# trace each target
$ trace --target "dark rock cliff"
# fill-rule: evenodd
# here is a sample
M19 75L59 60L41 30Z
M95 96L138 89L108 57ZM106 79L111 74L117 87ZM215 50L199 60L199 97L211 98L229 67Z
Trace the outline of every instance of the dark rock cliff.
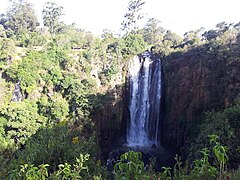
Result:
M205 111L212 110L212 109L219 110L229 106L233 102L236 97L240 96L240 55L236 49L228 49L223 51L222 49L209 49L209 46L206 45L201 47L196 48L184 53L172 55L163 59L162 62L163 66L163 81L162 110L162 144L166 146L176 147L181 149L190 138L194 136L194 132L197 125L201 123L201 117Z
M161 122L161 146L177 148L182 153L185 149L187 143L197 136L198 125L202 123L204 112L212 110L220 110L231 105L237 97L240 97L240 55L239 50L227 48L217 47L214 49L209 45L205 45L200 47L195 48L183 53L177 53L162 59L162 83ZM102 151L102 155L105 160L112 149L120 144L125 142L126 127L129 116L128 102L129 94L128 81L126 77L125 85L118 88L113 91L106 94L106 97L116 97L105 102L102 107L96 109L94 118L97 128L97 138Z
M121 130L123 111L123 93L123 88L119 85L104 94L99 94L95 97L90 98L95 99L94 106L95 104L94 112L92 117L94 121L96 129L96 135L97 141L101 149L101 156L104 161L107 159L110 152L113 148L113 147L117 145L116 136L119 137L121 133L120 130Z

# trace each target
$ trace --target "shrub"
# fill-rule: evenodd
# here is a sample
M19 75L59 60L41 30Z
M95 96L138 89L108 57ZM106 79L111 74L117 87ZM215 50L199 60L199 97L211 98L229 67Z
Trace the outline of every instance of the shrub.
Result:
M240 115L240 102L236 100L236 104L231 107L225 109L221 112L214 112L216 111L208 112L206 115L203 123L200 127L200 131L196 140L192 145L191 148L189 157L191 158L195 158L195 159L199 157L199 151L205 147L212 148L213 146L208 140L208 135L211 134L215 134L219 137L220 143L227 147L229 156L229 164L231 168L235 168L238 167L238 164L240 160L240 155L237 151L238 147L240 143L239 123Z
M74 129L74 127L69 127L65 125L67 121L59 122L59 125L51 127L52 126L41 128L31 137L27 140L24 149L18 150L16 153L18 157L17 164L32 164L39 165L43 163L48 164L51 171L55 171L57 169L58 165L64 163L64 162L73 163L76 157L78 157L79 153L89 153L94 156L97 154L97 148L94 137L92 135L86 136L78 129Z

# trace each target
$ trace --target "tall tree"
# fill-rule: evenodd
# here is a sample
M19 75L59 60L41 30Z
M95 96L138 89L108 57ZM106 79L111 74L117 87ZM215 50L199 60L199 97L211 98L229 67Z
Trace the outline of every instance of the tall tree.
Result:
M163 39L163 34L165 31L165 29L164 28L160 26L160 21L154 18L150 18L146 24L143 30L144 30L144 38L145 42L146 42L151 45L155 45L161 43L161 42Z
M59 20L60 18L63 14L63 7L56 4L57 3L51 2L46 2L43 8L42 14L43 18L43 22L44 26L48 27L51 34L51 35L55 35L60 24Z
M23 0L18 0L14 1L11 1L11 4L9 10L8 10L6 15L7 19L7 24L5 24L5 26L7 25L17 36L22 34L26 32L26 31L33 32L35 31L37 26L39 25L36 14L33 8L33 5L27 1Z
M144 1L140 0L130 0L129 4L128 5L128 11L124 16L124 21L122 23L122 30L128 32L126 33L132 32L130 31L136 32L138 28L137 24L139 20L141 20L144 16L142 12L141 14L142 7L145 3Z

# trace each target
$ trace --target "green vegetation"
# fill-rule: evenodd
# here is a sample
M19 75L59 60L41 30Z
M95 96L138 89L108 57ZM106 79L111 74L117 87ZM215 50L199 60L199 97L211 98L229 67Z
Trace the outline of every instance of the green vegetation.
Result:
M187 160L183 162L177 155L176 159L177 163L174 167L164 167L162 172L155 172L153 161L146 169L140 152L131 152L121 155L120 160L115 164L113 174L107 171L102 158L103 149L99 149L104 133L110 136L106 141L111 141L113 131L119 131L120 125L122 96L121 87L124 83L129 60L133 57L151 47L153 52L158 54L161 58L204 45L208 48L208 53L216 53L218 58L227 59L229 65L239 62L240 33L238 24L219 23L216 30L211 30L204 32L202 28L195 31L189 31L182 37L160 26L160 21L151 17L143 29L138 27L138 21L144 17L140 11L146 2L140 0L130 1L128 11L124 17L121 36L115 37L113 32L105 30L101 37L97 37L87 31L76 28L74 23L70 25L60 22L60 18L63 14L63 8L54 3L48 2L43 7L43 16L44 28L40 28L33 5L27 1L12 1L8 12L0 17L0 157L0 179L112 179L226 179L230 177L236 180L240 175L239 163L240 159L240 135L239 131L240 107L240 102L219 112L211 111L207 113L202 123L199 127L195 142L192 142ZM14 94L20 96L18 102L13 98ZM16 85L20 86L19 92L16 89Z
M55 3L51 2L47 2L44 6L42 13L43 13L43 18L44 26L48 27L51 35L54 35L59 31L60 27L59 17L63 15L62 9L64 8L60 6L59 6Z
M119 162L114 165L114 167L115 175L116 179L145 179L147 178L144 172L144 161L143 163L140 159L141 157L141 153L131 151L127 153L121 155L120 160Z
M240 170L230 173L227 170L227 163L228 161L227 150L225 146L222 146L218 140L218 135L212 135L208 137L208 142L212 145L212 149L205 148L198 152L202 155L197 160L196 158L190 166L188 163L183 164L180 157L176 155L175 159L176 163L173 168L167 167L162 167L162 171L158 172L154 171L154 164L151 163L148 168L149 169L144 168L144 164L142 160L141 153L131 151L127 153L121 155L119 162L115 164L114 169L114 174L116 179L167 179L171 180L172 179L177 180L184 179L188 180L197 179L203 180L226 179L238 177L237 176ZM214 155L210 161L210 154Z
M224 109L224 111L220 112L216 112L212 111L207 113L205 118L199 129L199 131L198 136L193 144L192 144L190 152L190 156L195 158L199 156L199 150L203 148L204 147L209 147L212 145L207 140L208 135L212 133L216 134L219 138L219 141L227 148L228 152L229 166L227 167L233 167L237 168L239 165L240 158L239 153L239 147L240 143L239 141L240 137L239 130L240 108L240 101L238 100L234 106ZM225 151L223 150L218 150L223 152Z

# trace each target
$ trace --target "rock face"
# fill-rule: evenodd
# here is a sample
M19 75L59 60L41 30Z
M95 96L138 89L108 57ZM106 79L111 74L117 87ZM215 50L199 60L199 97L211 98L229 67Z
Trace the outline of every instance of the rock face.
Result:
M122 116L123 103L122 105L123 98L123 94L122 96L123 91L121 86L119 86L115 88L110 90L105 94L97 94L96 97L92 97L99 100L100 98L100 102L94 110L93 120L94 120L96 128L96 137L99 145L101 149L101 156L104 161L107 159L110 152L113 148L118 142L114 140L118 139L120 132L122 120Z
M207 47L200 47L184 53L165 58L162 63L163 73L163 77L162 114L161 134L162 136L161 140L163 145L180 148L183 147L186 142L192 134L194 131L193 127L197 127L197 124L201 123L201 117L205 111L215 109L216 111L228 106L233 102L236 97L240 96L240 58L238 54L229 53L227 54L208 50Z
M162 59L162 89L160 127L161 125L161 145L164 147L177 148L182 153L186 144L197 135L197 127L202 123L204 112L212 110L218 111L231 105L237 97L240 97L240 54L235 50L220 51L219 49L212 50L206 44L205 46L196 48L184 53L178 54L173 54L170 56ZM127 122L129 122L129 97L130 93L129 84L129 80L125 80L125 87L123 86L116 91L116 101L107 101L104 106L96 111L97 135L104 159L106 159L111 149L126 142L126 136ZM111 97L114 93L110 93Z

